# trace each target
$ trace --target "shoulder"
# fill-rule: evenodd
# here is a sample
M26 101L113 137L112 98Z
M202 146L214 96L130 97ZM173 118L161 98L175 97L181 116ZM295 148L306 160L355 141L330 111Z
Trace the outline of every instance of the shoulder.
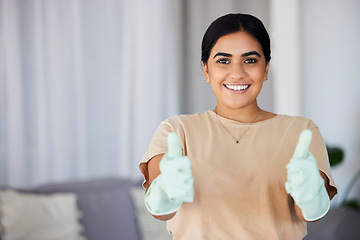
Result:
M209 130L211 127L213 120L212 121L211 111L207 111L207 112L191 114L183 114L174 116L167 119L162 122L158 128L157 133L167 136L170 132L174 132L178 134L181 139L185 139L185 136L189 136L195 133L203 132Z
M295 126L302 128L307 128L311 129L313 128L317 128L317 125L310 119L305 117L299 116L292 116L280 114L274 118L274 122L285 126L287 125L293 127L297 127Z
M258 130L262 131L265 133L272 135L280 136L289 140L294 139L298 139L303 130L308 129L312 130L315 133L319 132L318 128L312 120L305 117L299 116L292 116L279 114L274 117L270 119L264 121L257 124Z
M201 123L202 122L210 119L211 117L211 111L207 111L207 112L191 114L183 114L174 116L167 119L162 122L162 124L168 125L171 126L176 126L180 125L182 126L193 125L197 123Z

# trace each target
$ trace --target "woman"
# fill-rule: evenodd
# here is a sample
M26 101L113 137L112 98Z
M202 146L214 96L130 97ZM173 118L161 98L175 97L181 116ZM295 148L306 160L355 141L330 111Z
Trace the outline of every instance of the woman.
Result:
M169 118L160 124L145 155L139 165L145 179L143 186L147 189L145 203L148 209L157 219L168 220L168 228L175 239L302 239L306 234L306 222L318 220L325 215L337 190L332 178L325 145L318 128L310 119L280 115L263 110L257 105L257 98L268 75L270 58L270 40L268 34L261 21L253 16L245 14L228 14L217 19L208 27L202 42L202 62L205 79L210 84L217 99L217 104L214 110L192 115L182 115Z

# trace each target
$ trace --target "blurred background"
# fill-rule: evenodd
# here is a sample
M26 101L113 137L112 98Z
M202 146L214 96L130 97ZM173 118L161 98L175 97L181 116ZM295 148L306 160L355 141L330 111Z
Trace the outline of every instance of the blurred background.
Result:
M0 0L0 185L27 187L53 182L98 178L111 176L141 179L138 165L159 123L166 118L177 114L202 112L213 109L216 103L210 87L205 81L201 70L200 51L202 37L209 24L219 16L232 12L250 13L260 18L268 29L272 42L272 57L269 80L264 86L259 101L262 108L282 114L301 115L312 119L319 127L327 144L344 149L345 157L342 163L331 169L340 193L334 198L333 205L340 202L347 186L360 167L360 0L297 0L292 1L278 0L107 0ZM360 199L360 182L351 189L350 197Z

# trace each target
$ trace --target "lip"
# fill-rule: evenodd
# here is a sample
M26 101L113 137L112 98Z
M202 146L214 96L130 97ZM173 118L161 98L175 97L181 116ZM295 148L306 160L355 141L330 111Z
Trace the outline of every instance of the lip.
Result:
M245 84L241 83L243 84L223 84L224 87L229 91L236 93L242 93L246 91L250 88L251 84Z

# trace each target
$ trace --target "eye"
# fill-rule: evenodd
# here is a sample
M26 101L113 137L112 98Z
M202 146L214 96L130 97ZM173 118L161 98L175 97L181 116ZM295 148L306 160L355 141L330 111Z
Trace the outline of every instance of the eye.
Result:
M246 59L244 62L244 63L248 63L249 64L258 62L258 60L253 58L249 58L251 59Z
M230 62L230 60L228 59L220 59L216 62L223 64L229 64Z

